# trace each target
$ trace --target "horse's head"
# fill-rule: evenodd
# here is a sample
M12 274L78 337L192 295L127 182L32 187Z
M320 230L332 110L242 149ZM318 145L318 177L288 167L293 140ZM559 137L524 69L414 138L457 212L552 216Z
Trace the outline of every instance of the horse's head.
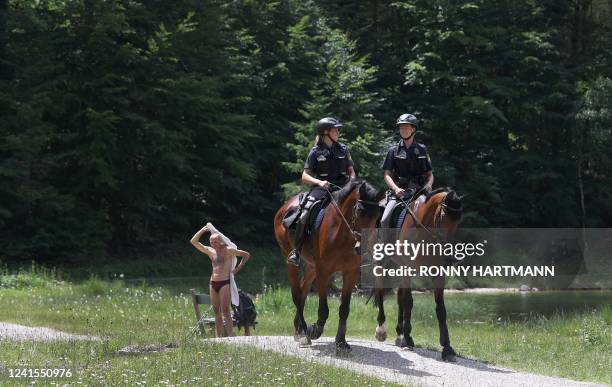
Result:
M459 196L454 190L450 190L444 198L442 205L445 212L447 214L450 221L458 222L462 219L463 211L462 200L463 196Z
M380 215L380 206L379 202L384 198L385 192L377 189L364 180L359 187L357 202L357 208L355 214L355 224L357 229L370 228L375 228L376 222Z
M434 197L439 195L438 200L434 200L432 204L437 204L431 207L434 211L433 222L429 225L435 228L446 230L446 234L447 238L452 236L457 228L462 218L463 212L462 200L463 196L459 196L454 190L447 188L439 193L434 195Z
M356 231L366 228L372 228L376 227L376 221L380 214L379 201L384 197L384 191L378 190L365 180L359 179L352 179L338 192L339 198L344 198L344 207L351 220L351 227Z
M335 193L335 197L338 202L351 223L351 228L356 231L366 228L374 228L380 212L379 201L384 197L384 191L380 191L363 179L352 179L340 190Z

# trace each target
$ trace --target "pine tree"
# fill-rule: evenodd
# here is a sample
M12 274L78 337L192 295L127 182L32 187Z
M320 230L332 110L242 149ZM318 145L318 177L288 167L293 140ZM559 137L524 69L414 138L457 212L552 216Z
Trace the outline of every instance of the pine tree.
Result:
M381 124L373 116L379 104L376 93L367 89L375 80L376 68L369 66L366 57L359 57L356 53L355 42L351 41L340 30L328 28L325 19L319 19L318 30L325 40L320 49L321 66L325 69L319 81L310 91L310 100L306 102L301 110L303 120L292 124L295 131L295 143L288 146L296 157L296 161L284 163L292 173L299 174L302 170L304 161L313 144L316 124L319 119L326 116L334 116L344 123L341 133L341 141L348 145L358 174L376 184L381 180L380 162L382 142L386 136ZM286 196L292 194L302 189L296 181L283 184Z

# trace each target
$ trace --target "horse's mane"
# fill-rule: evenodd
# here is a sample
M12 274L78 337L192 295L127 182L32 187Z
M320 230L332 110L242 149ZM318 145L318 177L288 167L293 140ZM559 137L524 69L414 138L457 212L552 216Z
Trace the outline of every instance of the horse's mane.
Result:
M360 186L363 182L363 180L359 178L355 178L350 180L339 190L332 193L333 197L337 202L341 202L342 201L356 188Z
M445 192L449 192L452 190L448 187L439 187L426 194L426 201L427 201L436 194L438 193Z
M426 195L426 202L437 193L446 192L448 193L444 198L442 203L446 210L449 215L453 218L460 218L463 211L461 197L456 194L456 192L449 187L441 187L432 191Z

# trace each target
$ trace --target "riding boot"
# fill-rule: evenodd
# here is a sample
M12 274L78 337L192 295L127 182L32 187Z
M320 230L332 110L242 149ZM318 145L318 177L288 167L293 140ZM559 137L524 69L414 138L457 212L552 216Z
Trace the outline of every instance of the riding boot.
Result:
M299 255L306 236L308 222L310 214L310 209L312 205L312 202L308 201L304 207L301 214L299 219L296 225L295 237L294 248L290 253L287 258L287 262L296 266L299 266L300 259Z

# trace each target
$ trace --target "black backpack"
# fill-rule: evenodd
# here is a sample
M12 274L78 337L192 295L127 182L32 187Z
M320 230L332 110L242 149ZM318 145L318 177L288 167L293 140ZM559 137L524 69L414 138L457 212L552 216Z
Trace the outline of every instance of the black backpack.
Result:
M252 300L249 295L241 290L239 290L239 307L232 305L233 311L233 320L236 321L239 328L247 326L255 326L257 314L255 306Z

